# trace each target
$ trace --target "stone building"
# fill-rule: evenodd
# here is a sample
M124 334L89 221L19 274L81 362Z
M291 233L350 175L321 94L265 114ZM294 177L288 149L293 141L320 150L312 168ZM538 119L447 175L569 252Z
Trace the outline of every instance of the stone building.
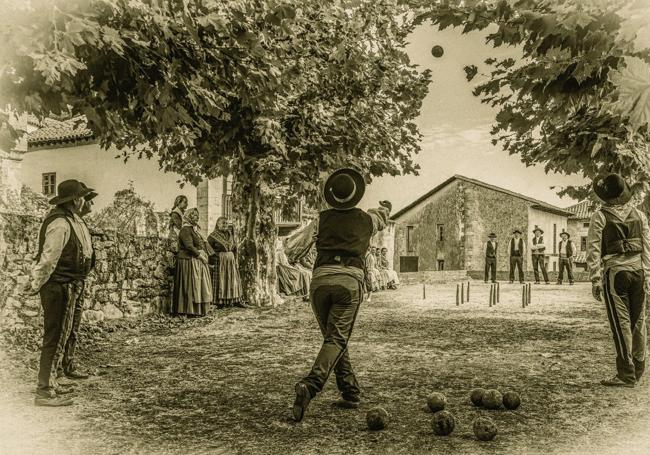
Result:
M587 241L587 237L590 224L590 219L594 212L596 204L588 199L565 209L572 213L568 221L568 229L576 246L578 251L576 255L575 262L576 267L583 270L587 270L586 259Z
M144 199L152 202L157 211L170 210L176 195L183 194L188 197L189 205L199 209L202 229L206 233L212 230L218 217L225 216L232 219L231 189L233 179L226 177L205 180L195 187L191 185L180 186L181 175L162 171L156 160L130 158L126 163L123 159L116 159L121 153L116 149L102 150L91 131L87 128L83 116L65 120L47 119L29 132L26 138L26 148L12 168L12 173L19 173L21 181L31 189L48 197L54 197L58 183L69 178L79 179L96 189L101 196L95 199L95 211L99 211L112 200L114 193L132 185L137 193ZM294 217L283 217L278 210L275 220L281 234L298 226L302 220L303 206L296 208Z
M490 232L494 232L500 245L498 251L497 270L504 271L509 270L509 253L506 248L512 232L516 228L521 229L528 251L524 269L532 270L530 250L533 229L536 225L543 229L547 251L546 258L549 272L558 270L558 252L559 234L566 229L571 212L536 199L456 174L390 217L394 223L394 253L393 264L396 271L403 272L449 270L483 271L484 267L484 245Z

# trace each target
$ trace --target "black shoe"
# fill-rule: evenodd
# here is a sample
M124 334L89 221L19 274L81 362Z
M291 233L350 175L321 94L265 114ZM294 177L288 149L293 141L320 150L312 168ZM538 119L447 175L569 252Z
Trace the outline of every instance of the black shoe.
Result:
M351 397L345 398L347 397L343 397L332 404L334 405L334 406L339 408L346 409L357 409L360 405L360 401L358 397L353 398Z
M540 282L539 281L535 281L534 284L540 284Z
M556 282L556 285L562 285L562 283L563 282L560 281ZM550 284L548 283L547 283L545 284Z
M547 281L546 280L545 284L548 285L551 283Z
M70 379L75 379L80 380L87 379L91 376L89 374L78 370L74 370L72 371L64 373L66 377Z
M73 400L70 398L59 397L57 396L51 397L37 396L34 401L35 406L55 407L68 406L73 404Z
M624 381L616 376L613 377L613 378L600 381L601 385L612 387L621 387L634 388L636 383L632 382L628 382Z
M509 281L509 284L514 284L514 281Z
M307 387L304 383L300 382L296 384L295 389L296 395L292 410L293 414L293 417L296 422L300 422L304 417L306 411L309 405L311 398L310 393Z
M573 285L574 285L574 282L571 282L568 284Z

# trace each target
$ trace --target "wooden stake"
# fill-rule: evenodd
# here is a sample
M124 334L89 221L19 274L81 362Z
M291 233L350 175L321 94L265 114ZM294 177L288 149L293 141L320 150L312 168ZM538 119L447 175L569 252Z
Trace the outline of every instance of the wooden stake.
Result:
M423 300L427 299L426 298L426 290L424 282L423 284Z
M528 306L531 302L532 286L532 284L531 283L528 283L527 298L527 304Z
M498 281L496 284L496 302L500 303L500 284Z
M465 282L461 283L461 304L464 304L465 302L465 285L464 283Z
M522 308L526 308L527 294L527 285L524 284L522 287Z
M489 302L489 307L492 307L492 303L493 299L494 288L493 284L490 285Z
M459 306L460 302L460 297L459 293L460 291L460 287L457 283L456 294L456 306Z
M470 298L470 283L468 280L467 285L467 302L469 302Z

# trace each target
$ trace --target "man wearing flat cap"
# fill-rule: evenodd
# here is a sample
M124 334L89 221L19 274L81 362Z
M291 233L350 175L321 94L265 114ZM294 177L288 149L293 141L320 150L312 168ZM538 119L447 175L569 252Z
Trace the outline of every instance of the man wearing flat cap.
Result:
M72 399L61 395L69 391L59 385L56 380L57 370L62 361L74 319L75 306L82 297L84 281L91 269L94 261L94 253L90 234L80 215L86 199L94 191L76 180L66 180L57 186L57 196L49 201L55 208L48 213L41 226L38 239L38 249L30 281L26 284L25 292L40 295L44 319L43 343L39 363L38 381L35 404L41 406L64 406L72 404Z
M574 285L573 266L573 258L575 250L573 243L570 239L570 234L563 230L560 234L561 240L558 245L559 257L559 271L557 284L561 285L563 283L564 271L566 270L570 285Z
M356 207L365 193L365 181L360 173L352 169L341 169L330 175L324 186L324 199L331 208L320 212L318 217L310 223L302 250L307 252L315 241L317 254L314 266L310 289L311 306L323 336L323 343L309 374L295 385L296 395L292 410L294 420L302 421L310 401L322 390L333 369L336 377L336 383L342 398L335 404L344 408L355 408L359 406L360 388L351 364L348 348L348 344L360 305L364 299L366 275L365 258L372 236L386 226L392 205L387 201L382 201L379 208L365 211Z
M515 269L518 269L518 278L520 283L524 284L523 259L525 256L525 245L521 236L522 232L518 229L513 230L513 236L510 241L509 245L510 259L510 266L509 279L510 283L514 283L515 275Z
M610 379L601 380L601 384L607 386L634 387L644 374L646 355L646 329L645 306L646 294L650 288L650 229L645 215L631 204L631 191L626 181L617 173L594 179L593 191L603 202L602 208L593 214L588 232L587 249L587 262L594 298L600 301L604 299L615 346L617 374Z

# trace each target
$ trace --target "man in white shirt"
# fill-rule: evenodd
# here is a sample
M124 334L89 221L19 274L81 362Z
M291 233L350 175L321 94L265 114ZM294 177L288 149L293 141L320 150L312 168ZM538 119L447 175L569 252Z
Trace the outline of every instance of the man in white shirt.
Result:
M547 286L549 283L545 260L545 247L543 235L544 231L536 225L534 231L533 229L534 236L532 240L532 262L535 279L535 284L540 284L539 273L539 268L541 268L543 277Z
M35 404L41 406L66 406L72 404L72 399L59 396L57 392L56 372L63 356L73 322L75 303L82 297L83 282L93 266L94 255L90 233L79 215L84 205L84 197L92 193L92 189L87 187L77 180L67 180L58 184L57 195L49 203L56 206L46 217L40 228L37 253L31 279L25 286L25 292L40 295L44 319L44 335L39 364L38 383Z
M510 283L514 283L515 273L515 269L518 269L518 274L519 282L523 284L524 283L523 260L525 256L525 244L521 236L522 232L518 229L513 230L513 239L512 237L509 244L510 260L510 270L509 279Z
M563 230L560 234L561 240L559 243L559 272L557 284L561 285L563 281L564 271L566 269L570 285L574 285L574 279L572 267L572 263L574 254L574 248L573 243L570 239L570 234Z
M497 237L495 233L490 233L488 237L489 239L486 243L484 248L485 254L485 267L484 280L486 284L489 278L492 283L496 283L497 254L498 252L498 243L496 240Z

